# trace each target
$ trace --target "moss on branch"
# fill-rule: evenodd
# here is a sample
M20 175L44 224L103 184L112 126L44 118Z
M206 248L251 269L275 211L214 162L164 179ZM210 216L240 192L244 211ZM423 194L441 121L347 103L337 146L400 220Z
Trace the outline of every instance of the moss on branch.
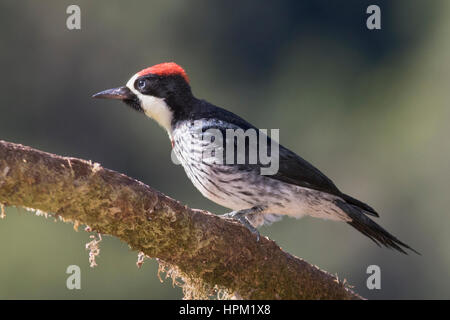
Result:
M88 224L93 231L114 236L127 243L132 249L163 261L163 265L170 268L175 276L181 276L189 290L186 297L199 298L208 296L211 290L220 289L227 297L232 295L245 299L361 299L335 277L304 261L285 252L273 241L263 237L257 242L252 234L238 223L221 218L208 212L191 209L136 180L88 161L54 155L16 144L0 141L0 204L38 209L77 223Z

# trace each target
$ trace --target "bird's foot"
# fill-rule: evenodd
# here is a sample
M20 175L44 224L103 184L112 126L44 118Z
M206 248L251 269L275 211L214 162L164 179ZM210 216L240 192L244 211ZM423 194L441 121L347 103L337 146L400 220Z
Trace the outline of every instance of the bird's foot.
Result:
M242 223L242 225L246 227L249 231L255 235L256 237L257 242L259 242L260 238L260 234L258 230L253 226L252 226L247 217L247 215L254 214L262 212L265 208L260 206L256 206L249 209L240 210L234 211L221 215L222 217L227 218L231 218L237 220Z

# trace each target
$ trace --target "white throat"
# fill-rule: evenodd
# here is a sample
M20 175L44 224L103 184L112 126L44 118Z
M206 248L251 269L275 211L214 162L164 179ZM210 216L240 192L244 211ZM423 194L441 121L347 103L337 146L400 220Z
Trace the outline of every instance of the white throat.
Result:
M138 77L137 73L129 80L126 86L138 97L141 102L141 106L147 116L153 119L168 132L170 137L172 133L172 128L171 124L172 120L172 113L169 108L164 99L165 98L160 98L143 94L134 88L134 82Z

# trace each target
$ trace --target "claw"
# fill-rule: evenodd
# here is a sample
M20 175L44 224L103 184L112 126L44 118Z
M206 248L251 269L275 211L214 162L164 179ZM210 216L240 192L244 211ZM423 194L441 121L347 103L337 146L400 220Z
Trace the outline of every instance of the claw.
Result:
M233 217L232 214L234 211L233 212L229 212L224 214L221 214L220 217L227 218L232 218Z
M235 220L237 220L252 233L256 236L256 241L259 242L260 238L260 234L258 230L250 224L249 220L246 217L247 212L239 211L231 211L233 212L226 213L220 216L226 218L231 218Z
M252 232L256 235L256 242L259 242L260 238L260 234L258 230L254 231L256 232Z
M256 235L256 240L258 243L260 239L260 235L258 230L254 227L253 227L245 216L243 216L238 219L249 231L255 235Z

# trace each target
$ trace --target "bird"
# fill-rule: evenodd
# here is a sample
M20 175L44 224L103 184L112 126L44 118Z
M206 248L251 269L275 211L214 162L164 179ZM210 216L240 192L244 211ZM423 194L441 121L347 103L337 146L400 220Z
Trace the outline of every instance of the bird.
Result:
M306 216L347 223L377 244L407 254L407 250L421 254L388 232L368 216L379 217L378 213L370 206L339 190L332 180L307 161L281 144L273 143L273 139L239 116L223 108L213 105L205 100L196 98L192 92L189 77L183 68L174 62L163 62L144 69L133 75L124 86L102 91L93 95L93 98L113 99L120 100L133 109L156 121L168 133L173 152L193 184L206 198L232 211L221 216L225 218L238 220L260 240L258 228L265 224L269 225L285 216L299 218ZM272 174L262 174L262 168L268 167L259 160L251 162L249 151L245 151L244 161L236 161L236 153L230 161L206 161L205 152L215 139L203 135L213 130L217 133L225 134L230 130L245 132L252 130L257 133L256 149L260 148L263 140L268 143L270 152L278 150L277 162L277 171ZM215 141L217 159L223 159L237 148L237 140L233 137ZM246 150L252 149L248 138L245 142ZM227 150L226 143L230 144L231 148Z

